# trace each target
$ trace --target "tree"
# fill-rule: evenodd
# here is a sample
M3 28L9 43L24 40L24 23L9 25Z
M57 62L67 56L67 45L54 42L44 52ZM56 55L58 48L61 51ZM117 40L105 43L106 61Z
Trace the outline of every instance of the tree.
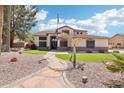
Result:
M9 52L10 50L10 27L11 13L11 6L4 6L4 17L3 30L2 38L3 40L2 51L4 51Z
M60 36L60 37L64 39L69 40L72 42L73 47L72 51L73 49L73 54L71 55L70 60L74 59L73 60L73 68L76 68L76 63L77 65L76 58L76 44L77 46L80 42L81 38L73 38L69 35L65 33L61 33Z
M20 5L22 6L17 5L15 6L11 6L11 16L12 14L11 21L11 25L10 29L11 27L10 36L10 44L11 48L13 46L13 42L15 37L19 38L21 40L26 41L28 36L26 36L30 33L29 32L34 25L35 27L35 25L37 21L34 19L36 19L35 15L36 16L37 11L35 6L30 6Z
M0 56L1 54L2 41L2 37L3 27L3 12L4 14L3 10L3 6L0 5Z

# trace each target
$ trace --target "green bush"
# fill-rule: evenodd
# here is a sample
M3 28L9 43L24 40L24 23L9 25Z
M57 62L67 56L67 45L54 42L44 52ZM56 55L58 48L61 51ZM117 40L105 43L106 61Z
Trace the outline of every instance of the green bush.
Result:
M88 50L87 49L86 53L92 53L92 51Z
M97 52L101 53L105 53L105 50L100 50Z
M118 51L113 51L113 53L121 53Z

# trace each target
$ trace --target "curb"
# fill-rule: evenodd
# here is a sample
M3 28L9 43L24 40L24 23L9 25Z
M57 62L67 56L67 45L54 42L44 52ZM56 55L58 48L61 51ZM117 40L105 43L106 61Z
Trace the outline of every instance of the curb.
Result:
M70 88L75 88L75 86L68 80L66 76L66 72L63 72L62 76L64 81L69 87Z

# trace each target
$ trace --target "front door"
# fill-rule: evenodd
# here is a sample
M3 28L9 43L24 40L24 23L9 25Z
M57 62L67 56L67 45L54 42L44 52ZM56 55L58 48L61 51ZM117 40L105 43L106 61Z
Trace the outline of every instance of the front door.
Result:
M51 49L57 49L57 41L55 36L51 37Z
M57 41L51 41L51 49L57 49Z

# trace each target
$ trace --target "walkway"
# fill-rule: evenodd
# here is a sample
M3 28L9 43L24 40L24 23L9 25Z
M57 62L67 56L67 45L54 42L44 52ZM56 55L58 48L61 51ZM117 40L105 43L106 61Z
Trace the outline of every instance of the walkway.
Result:
M67 66L66 62L63 62L63 60L57 59L54 54L56 53L54 52L50 52L46 55L45 56L46 60L47 58L48 63L48 67L45 68L40 70L40 71L37 72L32 74L32 75L26 77L13 83L14 84L10 84L4 87L15 88L69 88L74 87L73 85L69 83L65 76L65 74L64 70L67 69L68 66Z

